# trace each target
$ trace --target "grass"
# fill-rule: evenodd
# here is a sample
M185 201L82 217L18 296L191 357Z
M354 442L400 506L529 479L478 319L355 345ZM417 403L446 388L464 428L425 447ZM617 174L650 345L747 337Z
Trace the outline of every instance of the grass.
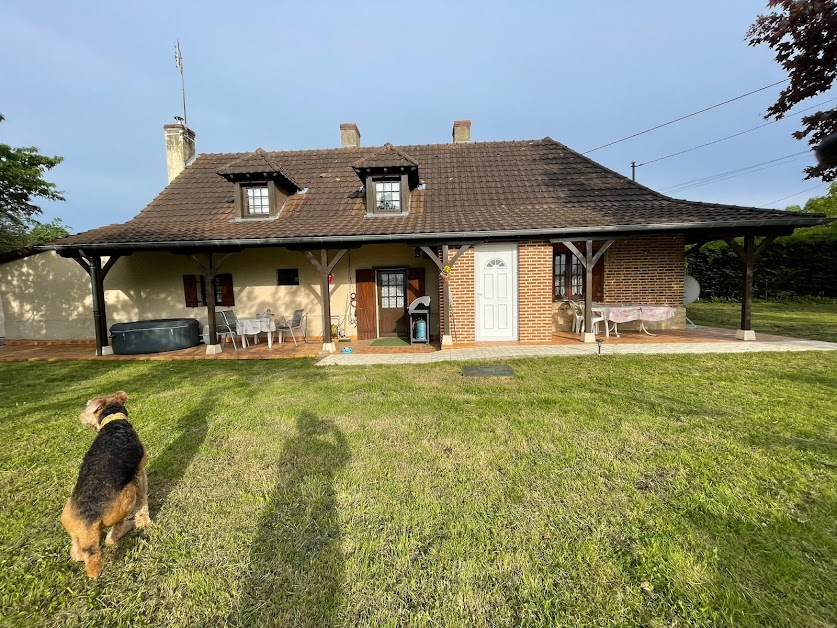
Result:
M0 621L5 625L337 626L831 626L837 624L837 428L834 392L837 387L837 353L577 357L513 361L517 378L462 378L459 364L319 368L304 360L259 361L10 363L0 365ZM104 571L99 582L88 581L80 564L69 561L69 540L57 520L93 434L76 420L86 398L118 389L129 391L131 419L149 450L149 498L154 524L104 551Z
M752 325L756 332L832 342L837 342L837 303L795 303L773 302L753 302ZM740 327L741 304L732 302L695 302L687 307L687 315L695 324L736 329Z

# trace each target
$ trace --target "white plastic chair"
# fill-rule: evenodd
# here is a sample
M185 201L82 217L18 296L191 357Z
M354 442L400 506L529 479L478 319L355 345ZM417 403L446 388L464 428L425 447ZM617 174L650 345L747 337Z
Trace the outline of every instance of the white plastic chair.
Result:
M569 302L574 313L573 328L573 333L582 333L585 331L584 326L584 305L571 300ZM591 325L594 334L599 333L599 323L604 323L605 327L605 335L609 338L608 328L602 310L598 308L593 308L591 315Z

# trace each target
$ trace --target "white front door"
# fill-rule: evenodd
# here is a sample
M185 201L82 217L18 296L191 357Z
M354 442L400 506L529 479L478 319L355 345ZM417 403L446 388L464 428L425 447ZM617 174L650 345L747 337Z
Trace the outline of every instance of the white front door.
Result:
M475 247L475 317L476 340L517 340L517 243L494 245L483 245Z

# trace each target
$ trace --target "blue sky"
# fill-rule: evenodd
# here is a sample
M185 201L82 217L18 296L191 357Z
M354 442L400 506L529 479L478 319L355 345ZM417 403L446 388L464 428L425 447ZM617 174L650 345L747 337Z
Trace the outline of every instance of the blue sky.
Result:
M60 217L76 232L132 218L166 185L163 126L181 112L180 80L173 59L173 43L179 38L184 58L189 126L196 130L198 152L327 148L339 145L339 122L357 122L364 146L448 142L454 119L472 119L472 139L482 141L542 138L548 135L580 152L786 78L767 49L747 47L744 33L757 14L765 10L766 0L594 2L306 2L48 2L6 0L0 8L0 66L2 73L0 143L37 146L43 153L62 155L66 161L48 175L66 193L65 203L44 203L42 221ZM780 85L685 121L589 155L601 163L629 177L631 161L643 162L757 126L778 92ZM799 124L797 117L679 157L638 168L637 180L656 189L798 153L808 146L789 137ZM672 195L697 200L761 206L818 184L803 180L802 168L814 160L808 155L780 166ZM827 192L825 185L769 206L781 208ZM834 93L810 100L811 104L833 97Z

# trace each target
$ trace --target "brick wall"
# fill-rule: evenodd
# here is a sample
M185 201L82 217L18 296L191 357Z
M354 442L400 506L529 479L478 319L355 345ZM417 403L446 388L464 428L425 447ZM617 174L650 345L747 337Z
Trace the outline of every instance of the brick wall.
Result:
M684 245L684 236L677 235L644 236L615 241L606 254L606 260L604 284L604 301L611 303L642 303L668 305L676 307L683 304L683 286L685 270Z
M518 248L518 301L519 305L518 324L519 341L543 342L551 340L553 331L552 316L553 306L552 302L553 288L553 246L547 242L521 242Z
M658 235L637 237L615 241L606 254L604 278L604 301L611 303L644 303L674 306L678 316L657 326L648 322L647 327L682 328L685 323L683 304L684 252L684 237L680 235ZM555 329L568 326L569 320L560 309L560 304L553 304L553 263L552 244L541 241L526 241L518 245L518 333L520 341L539 342L549 341ZM473 342L475 338L475 286L474 251L472 247L456 262L449 281L452 297L452 331L444 330L444 281L439 283L440 319L443 333L452 333L456 342ZM452 246L449 252L451 260L457 249Z
M475 338L475 287L474 250L472 246L457 261L451 272L448 282L451 289L452 331L444 330L444 281L439 281L440 317L442 334L452 334L455 342L473 342ZM458 250L458 247L449 247L449 260L453 258Z
M611 303L644 303L670 305L675 309L675 318L665 321L645 323L648 329L681 329L685 327L685 309L683 305L683 278L685 273L684 240L683 235L635 236L626 240L616 240L606 253L604 275L604 301ZM571 329L572 315L564 302L555 302L552 309L553 328L557 331L567 331ZM631 330L639 327L638 321L619 325L620 329Z

